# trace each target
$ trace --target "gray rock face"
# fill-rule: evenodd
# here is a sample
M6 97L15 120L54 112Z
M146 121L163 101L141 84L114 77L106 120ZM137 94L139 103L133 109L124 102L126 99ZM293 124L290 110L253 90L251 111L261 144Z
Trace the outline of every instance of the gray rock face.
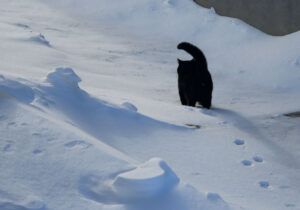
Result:
M213 6L218 14L226 16L238 18L259 29L260 30L272 35L285 35L290 33L295 32L300 30L300 1L298 0L235 0L193 0L202 6L209 8Z

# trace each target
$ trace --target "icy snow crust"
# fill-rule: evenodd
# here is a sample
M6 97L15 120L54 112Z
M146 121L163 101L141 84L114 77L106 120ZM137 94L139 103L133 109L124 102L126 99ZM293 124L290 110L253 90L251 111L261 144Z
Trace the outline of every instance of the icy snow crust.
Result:
M7 210L80 210L84 209L135 210L225 210L229 209L266 210L299 210L300 169L299 118L295 113L299 112L300 97L299 32L282 37L268 36L237 20L216 15L213 9L202 9L191 1L181 0L126 0L122 1L100 0L26 0L0 0L0 56L0 135L0 210ZM176 58L191 59L189 55L175 48L180 41L189 41L200 47L206 55L214 81L213 108L209 110L180 106L177 85Z

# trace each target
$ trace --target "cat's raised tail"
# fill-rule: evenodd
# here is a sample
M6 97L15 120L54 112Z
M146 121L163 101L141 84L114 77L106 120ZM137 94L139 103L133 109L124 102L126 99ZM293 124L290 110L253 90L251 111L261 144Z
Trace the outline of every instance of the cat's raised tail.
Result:
M186 42L180 42L182 43L178 44L177 49L185 50L185 51L191 55L192 55L193 58L202 62L205 62L206 64L206 59L204 54L203 53L199 48L195 46L190 43Z

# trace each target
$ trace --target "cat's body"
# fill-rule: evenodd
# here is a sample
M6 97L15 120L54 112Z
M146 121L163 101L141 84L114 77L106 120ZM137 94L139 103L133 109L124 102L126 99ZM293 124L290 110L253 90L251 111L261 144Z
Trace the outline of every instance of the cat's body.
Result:
M193 56L193 59L189 61L183 61L178 59L178 70L177 68L178 76L178 85L180 98L182 105L195 106L197 102L204 107L210 109L211 105L213 86L213 82L210 74L208 70L207 63L206 59L202 51L195 46L191 44L186 42L181 42L176 48L184 50Z

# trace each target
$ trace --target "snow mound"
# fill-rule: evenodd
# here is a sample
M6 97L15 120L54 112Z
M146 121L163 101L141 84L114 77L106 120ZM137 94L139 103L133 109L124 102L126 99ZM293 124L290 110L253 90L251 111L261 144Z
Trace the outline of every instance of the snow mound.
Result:
M56 68L55 71L48 74L45 83L38 85L38 89L36 91L38 96L35 101L40 108L46 110L57 113L57 117L65 117L74 125L80 128L87 133L97 138L105 140L107 143L112 144L111 139L121 136L129 137L137 134L136 130L139 129L144 136L147 133L153 132L163 128L176 129L183 129L183 128L156 120L136 112L134 106L127 104L128 108L124 109L124 106L118 106L94 97L87 92L80 88L78 84L82 79L76 74L72 68L62 68Z
M156 132L162 129L180 130L185 128L157 120L141 114L137 112L137 108L132 104L128 103L118 106L94 97L79 87L79 83L81 79L72 68L64 67L60 67L49 73L44 81L40 83L32 82L19 78L14 78L8 79L0 75L0 97L14 98L23 103L27 104L31 104L59 119L66 120L78 128L92 136L105 141L111 145L114 144L112 139L122 136L128 137L146 134ZM137 128L141 134L136 133Z
M34 93L32 89L25 84L22 84L21 82L14 80L9 79L4 77L5 76L0 75L0 96L12 97L24 103L30 103L34 98Z
M72 68L66 67L67 68L61 67L60 68L56 68L55 71L48 74L47 77L46 81L52 84L52 85L62 87L60 86L67 87L78 87L78 83L81 81L80 77L77 76Z
M174 188L179 183L179 179L177 176L167 164L166 162L161 159L157 158L153 158L148 161L134 169L130 171L123 173L119 174L115 179L113 183L113 187L117 195L131 199L146 199L156 197L168 192Z
M134 168L125 169L114 173L106 174L105 172L98 174L88 174L80 178L79 183L79 192L88 199L90 199L103 204L110 210L112 206L119 206L115 209L138 210L161 210L165 209L180 210L230 210L231 208L222 198L218 193L202 193L196 190L193 186L180 182L180 180L164 160L157 158L153 158L148 161L139 165Z
M50 42L46 39L44 35L40 34L38 34L38 35L30 37L30 38L29 40L38 44L45 45L43 46L51 47L51 46Z

